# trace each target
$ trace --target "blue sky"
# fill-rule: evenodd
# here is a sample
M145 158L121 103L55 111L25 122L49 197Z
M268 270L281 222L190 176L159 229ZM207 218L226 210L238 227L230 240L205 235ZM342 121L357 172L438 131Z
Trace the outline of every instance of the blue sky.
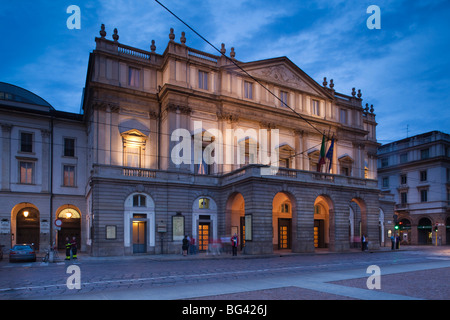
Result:
M446 0L399 1L371 0L269 1L263 0L203 1L159 0L217 47L225 42L227 50L234 46L237 59L245 62L282 56L286 56L321 85L324 77L334 80L336 91L349 95L352 88L361 89L365 103L374 104L378 125L377 136L380 143L386 143L409 136L433 130L438 130L450 133L450 2ZM118 29L121 43L148 50L152 39L156 41L157 52L162 53L167 46L169 30L173 26L178 41L182 31L186 31L187 45L212 53L216 52L154 1L96 0L47 1L37 0L3 1L0 6L0 33L2 46L0 52L0 81L7 82L23 87L41 96L59 110L79 112L82 92L85 82L89 54L95 47L94 37L98 37L101 23L106 24L107 38L111 39L114 27ZM369 30L365 24L370 15L366 11L371 4L381 8L381 30ZM70 15L66 11L71 4L81 8L81 29L67 29L66 22Z

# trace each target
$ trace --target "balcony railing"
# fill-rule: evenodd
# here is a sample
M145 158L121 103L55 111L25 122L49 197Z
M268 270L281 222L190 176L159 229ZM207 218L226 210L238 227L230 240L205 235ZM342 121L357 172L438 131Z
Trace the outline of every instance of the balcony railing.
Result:
M378 189L378 184L377 180L350 177L309 171L281 168L273 170L272 174L266 175L270 171L269 167L261 165L248 165L228 173L209 175L194 174L193 172L178 170L162 170L105 165L94 165L92 176L101 178L125 180L148 181L149 179L157 181L168 181L187 184L214 185L226 185L250 178L261 178L296 182L320 184L344 186L350 186L358 188L363 188Z

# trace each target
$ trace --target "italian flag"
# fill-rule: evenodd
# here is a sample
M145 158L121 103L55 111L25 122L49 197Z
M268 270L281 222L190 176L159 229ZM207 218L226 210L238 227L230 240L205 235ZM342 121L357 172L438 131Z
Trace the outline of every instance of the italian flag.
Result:
M325 145L326 143L325 136L323 136L322 141L321 147L319 160L317 168L317 172L321 172L322 165L326 164L325 163L326 158L325 151L326 153L325 148L326 148Z

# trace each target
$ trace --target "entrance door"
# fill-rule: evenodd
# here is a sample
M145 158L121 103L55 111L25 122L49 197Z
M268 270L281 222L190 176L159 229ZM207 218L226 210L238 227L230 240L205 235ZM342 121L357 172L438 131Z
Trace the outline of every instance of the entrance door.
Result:
M210 232L210 223L208 222L199 222L198 231L198 250L201 251L208 251Z
M146 222L144 221L133 221L133 253L145 253L146 251Z
M291 249L291 219L281 218L279 218L278 221L279 230L278 231L278 248L281 249Z
M16 244L20 244L25 243L30 244L34 244L34 249L39 250L40 231L39 212L37 209L30 207L20 210L17 216Z
M317 248L323 248L325 247L324 242L324 220L314 220L314 247Z

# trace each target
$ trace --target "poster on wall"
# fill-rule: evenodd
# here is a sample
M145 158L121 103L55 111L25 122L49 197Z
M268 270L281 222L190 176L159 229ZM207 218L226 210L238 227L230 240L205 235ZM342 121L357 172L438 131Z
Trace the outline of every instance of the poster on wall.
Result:
M173 228L172 232L173 236L173 241L179 241L183 240L185 234L184 229L184 216L181 215L177 215L172 217L172 224Z
M252 215L245 215L245 240L248 241L252 241Z

